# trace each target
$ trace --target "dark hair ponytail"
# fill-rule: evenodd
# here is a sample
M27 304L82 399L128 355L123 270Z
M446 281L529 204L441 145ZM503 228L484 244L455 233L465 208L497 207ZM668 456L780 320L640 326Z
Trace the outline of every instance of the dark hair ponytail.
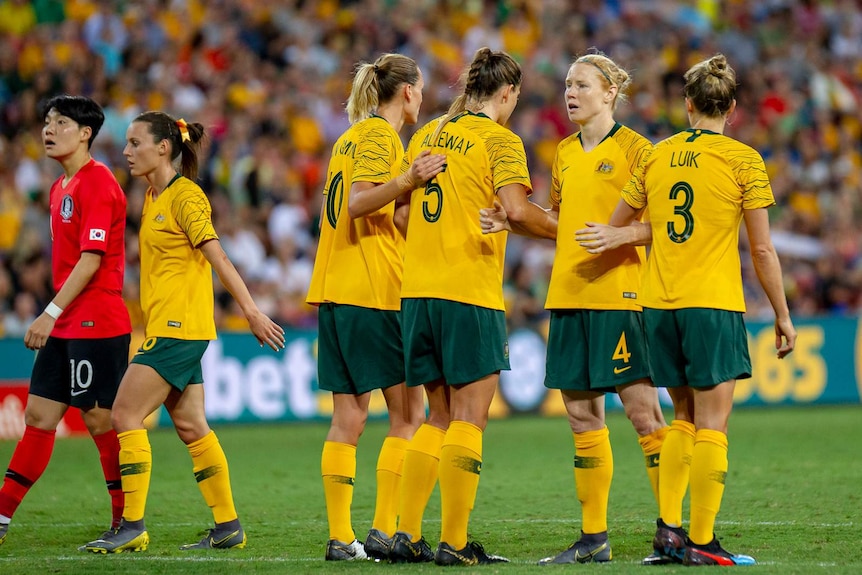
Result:
M181 119L175 119L166 113L158 111L147 111L138 116L132 121L147 123L156 143L167 139L171 145L171 161L181 155L181 161L180 172L183 176L192 180L196 180L199 166L198 154L200 149L201 143L205 136L205 130L203 125L199 123L188 123Z
M464 86L463 92L453 101L447 113L440 121L432 138L432 142L436 141L446 124L459 114L466 110L469 104L481 103L487 100L492 96L502 87L508 85L521 86L522 74L520 66L509 54L501 51L496 52L487 47L478 49L470 66L461 74L460 81Z

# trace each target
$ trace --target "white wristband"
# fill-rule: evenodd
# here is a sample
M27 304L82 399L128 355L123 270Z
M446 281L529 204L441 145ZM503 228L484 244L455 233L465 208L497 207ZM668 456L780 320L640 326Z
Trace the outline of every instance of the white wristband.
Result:
M52 301L45 307L45 312L54 319L57 320L64 310L58 306Z

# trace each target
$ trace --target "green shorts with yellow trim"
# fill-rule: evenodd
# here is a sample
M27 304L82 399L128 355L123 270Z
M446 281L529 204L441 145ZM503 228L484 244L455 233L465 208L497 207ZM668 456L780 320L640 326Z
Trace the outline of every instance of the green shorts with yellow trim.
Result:
M471 383L498 371L510 369L505 315L503 311L447 300L428 298L402 298L402 318L405 352L406 380L408 386L419 386L442 378L449 385Z
M324 303L319 306L318 351L318 388L337 393L344 393L358 395L404 382L404 358L401 329L400 312L391 310L383 310L333 303Z
M209 340L183 340L171 338L161 338L151 337L146 339L131 360L131 363L135 363L150 366L173 387L183 392L188 384L199 384L203 383L201 360L209 344Z
M563 310L551 310L547 351L545 384L547 388L574 391L591 391L614 392L616 387L649 377L649 365L640 312L625 310L606 310L567 309Z
M751 364L748 347L747 334L742 313L708 308L687 308L675 310L644 308L644 323L652 378L655 385L661 387L675 387L688 386L698 388L710 387L726 381L751 378Z

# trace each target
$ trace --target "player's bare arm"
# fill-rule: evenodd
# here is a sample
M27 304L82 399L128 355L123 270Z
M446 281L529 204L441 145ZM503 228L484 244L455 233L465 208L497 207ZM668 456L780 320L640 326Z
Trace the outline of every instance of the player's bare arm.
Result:
M247 287L236 269L221 246L220 242L214 238L202 244L199 248L216 272L221 282L238 303L250 325L250 329L261 345L267 345L276 351L282 350L285 346L284 329L260 311L249 292Z

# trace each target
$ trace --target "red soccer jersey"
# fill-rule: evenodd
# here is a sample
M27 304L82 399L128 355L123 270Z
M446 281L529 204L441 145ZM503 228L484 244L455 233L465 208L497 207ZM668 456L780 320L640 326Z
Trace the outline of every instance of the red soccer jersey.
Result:
M108 338L132 332L127 308L122 298L125 257L124 241L126 213L126 197L111 171L102 163L91 160L78 171L64 187L62 177L51 186L50 197L53 284L56 292L60 290L84 251L99 252L102 256L101 265L82 292L69 304L56 322L51 336L74 339Z

